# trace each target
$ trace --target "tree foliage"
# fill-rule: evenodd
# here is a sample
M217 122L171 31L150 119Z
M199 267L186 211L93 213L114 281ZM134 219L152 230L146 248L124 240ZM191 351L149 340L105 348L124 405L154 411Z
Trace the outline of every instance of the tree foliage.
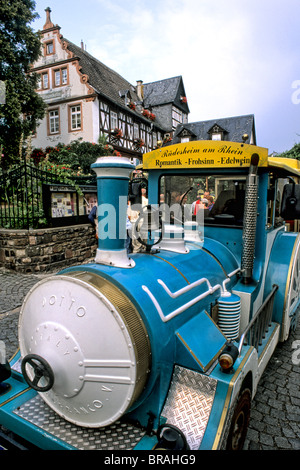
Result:
M300 143L297 143L289 150L278 155L280 157L297 159L300 160Z
M35 2L31 0L0 0L0 80L4 82L6 87L5 104L0 105L0 146L4 155L1 164L7 166L17 159L19 155L20 142L35 130L36 122L44 117L45 107L44 102L35 91L37 84L37 74L29 73L31 64L38 59L41 52L40 35L32 30L30 24L38 15L34 12Z

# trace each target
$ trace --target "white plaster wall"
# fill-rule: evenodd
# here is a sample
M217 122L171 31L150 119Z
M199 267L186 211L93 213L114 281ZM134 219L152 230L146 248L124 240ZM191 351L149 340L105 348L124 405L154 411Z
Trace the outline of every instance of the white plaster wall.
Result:
M56 30L45 33L42 40L43 43L53 40L55 47L55 54L48 56L43 56L34 64L34 68L43 67L37 71L41 73L48 70L49 89L38 91L47 104L49 110L59 108L60 124L60 133L56 134L48 135L47 122L48 118L47 114L37 127L37 136L32 138L32 146L36 148L44 148L48 146L54 146L61 142L67 144L80 138L85 141L97 142L99 135L99 103L97 99L94 101L81 98L88 95L89 88L86 84L82 82L82 75L79 73L78 62L74 60L61 64L62 61L67 61L70 57L66 50L63 49ZM82 130L74 131L69 132L69 106L73 104L79 104L80 102L82 106ZM68 67L68 84L64 86L58 87L54 87L53 66L52 65L58 63L57 67Z

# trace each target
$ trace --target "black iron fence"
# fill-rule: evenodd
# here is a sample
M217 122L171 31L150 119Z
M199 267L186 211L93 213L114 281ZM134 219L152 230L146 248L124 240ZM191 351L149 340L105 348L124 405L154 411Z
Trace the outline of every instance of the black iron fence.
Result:
M0 227L12 229L25 229L51 226L50 218L46 216L49 214L49 208L45 207L44 193L43 189L45 185L54 184L66 184L76 192L80 191L80 186L96 185L96 177L92 176L82 177L77 177L62 175L49 171L45 171L37 167L24 163L4 172L0 176ZM47 200L47 204L51 203Z

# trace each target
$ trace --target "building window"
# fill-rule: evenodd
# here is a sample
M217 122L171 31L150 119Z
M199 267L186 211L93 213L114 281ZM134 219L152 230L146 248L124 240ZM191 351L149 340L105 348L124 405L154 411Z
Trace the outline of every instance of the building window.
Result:
M118 128L118 117L117 113L111 111L110 116L110 125L112 130L116 128Z
M152 137L153 137L152 143L152 147L155 148L157 147L157 135L155 131Z
M81 130L82 126L82 115L81 104L77 104L69 107L69 123L70 123L69 127L70 131L72 131Z
M182 111L177 108L173 106L172 109L172 127L174 130L177 126L177 125L182 123L183 121L183 115Z
M54 82L54 86L57 87L65 85L68 83L68 71L66 67L65 68L57 69L56 68L53 72L54 79L53 82Z
M140 138L139 137L139 127L137 123L134 123L134 139Z
M48 72L47 72L40 74L40 75L38 79L37 89L40 90L44 90L49 88L49 81Z
M213 141L214 140L222 140L222 134L220 133L212 133L211 137Z
M54 44L53 40L46 42L45 45L45 55L50 55L54 54Z
M37 90L41 90L42 88L42 77L40 73L37 78Z
M181 143L185 143L190 141L190 137L181 137Z
M54 134L58 134L60 131L59 113L59 109L52 109L54 110L50 110L48 114L48 128L49 132L47 132L51 135Z

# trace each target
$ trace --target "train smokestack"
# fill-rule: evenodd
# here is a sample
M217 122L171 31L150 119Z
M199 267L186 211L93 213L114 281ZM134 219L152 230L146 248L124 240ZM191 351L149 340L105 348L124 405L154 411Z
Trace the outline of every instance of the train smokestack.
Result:
M91 165L97 176L97 189L98 205L97 209L98 225L98 246L95 261L97 263L126 268L130 268L134 266L134 262L128 257L125 245L126 239L126 226L129 177L135 167L128 158L122 157L99 157L95 163Z

